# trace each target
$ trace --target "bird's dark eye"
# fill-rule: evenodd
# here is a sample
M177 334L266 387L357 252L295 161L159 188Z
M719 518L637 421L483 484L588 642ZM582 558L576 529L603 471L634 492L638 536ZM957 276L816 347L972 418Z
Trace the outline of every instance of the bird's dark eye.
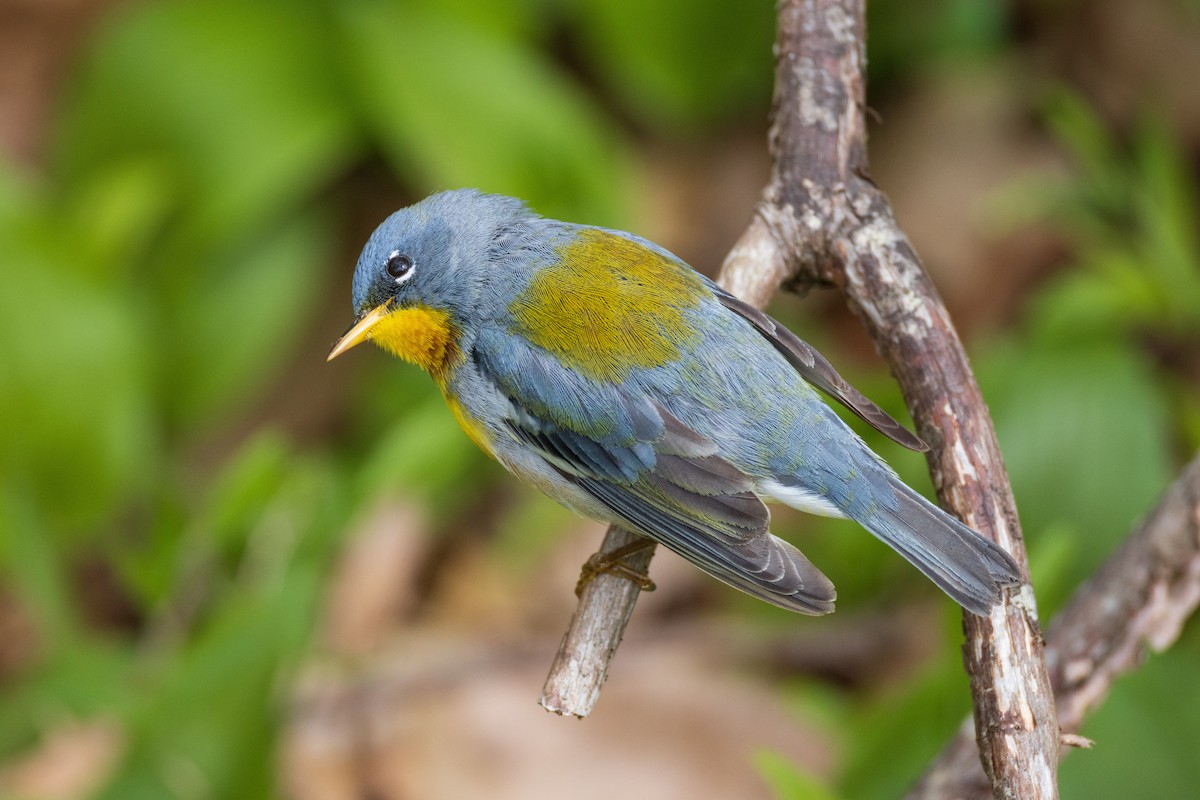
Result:
M413 261L410 257L397 251L390 253L386 262L386 269L389 275L396 279L400 279L406 276L413 268Z

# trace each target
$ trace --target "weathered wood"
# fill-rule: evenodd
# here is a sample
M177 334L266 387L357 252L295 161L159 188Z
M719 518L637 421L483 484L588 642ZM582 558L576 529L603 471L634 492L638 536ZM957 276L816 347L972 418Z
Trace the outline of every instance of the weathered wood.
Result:
M641 589L637 582L617 574L601 573L583 583L576 611L557 651L539 701L546 710L565 716L586 717L594 706ZM635 542L642 541L643 537L612 525L608 531L599 550L600 554L611 553ZM622 560L630 568L645 574L653 555L654 547L650 546Z
M864 107L865 27L863 4L852 0L813 0L781 3L775 116L770 138L776 170L764 199L765 215L783 242L802 242L795 256L799 280L838 285L872 337L900 385L920 436L931 445L928 459L935 488L944 504L977 530L1003 545L1029 575L1015 505L986 407L948 313L895 220L887 200L868 178ZM1027 586L984 617L964 613L964 662L971 681L979 755L997 797L1052 798L1057 796L1058 727L1032 591Z
M1087 745L1077 734L1087 714L1099 706L1118 677L1139 667L1146 650L1161 652L1175 642L1185 621L1200 607L1200 458L1195 458L1123 544L1087 582L1082 585L1048 627L1046 658L1056 699L1059 723L1066 745ZM987 797L988 785L975 757L976 749L968 726L942 752L909 795L914 800Z
M1079 590L1049 627L1047 657L1052 682L1059 700L1059 719L1062 730L1077 733L1086 715L1106 696L1116 678L1138 667L1146 650L1161 652L1177 640L1182 628L1200 604L1200 457L1194 459L1131 536Z

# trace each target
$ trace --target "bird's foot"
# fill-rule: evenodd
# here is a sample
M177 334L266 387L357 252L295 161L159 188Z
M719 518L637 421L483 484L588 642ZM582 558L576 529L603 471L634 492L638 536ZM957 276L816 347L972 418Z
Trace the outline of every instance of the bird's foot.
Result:
M655 583L643 572L625 562L624 559L641 551L654 547L654 542L648 539L640 539L629 544L624 545L611 551L594 553L583 566L575 590L576 596L581 596L586 586L598 576L605 573L620 576L636 584L641 591L653 591L656 587Z

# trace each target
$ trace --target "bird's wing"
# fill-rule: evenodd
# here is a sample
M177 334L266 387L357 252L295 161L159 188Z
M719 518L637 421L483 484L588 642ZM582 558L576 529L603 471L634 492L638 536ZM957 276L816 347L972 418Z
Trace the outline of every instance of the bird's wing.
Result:
M504 424L515 441L541 456L561 477L597 501L634 530L655 539L719 579L771 603L810 615L833 611L834 585L795 548L769 533L769 511L753 491L753 481L719 453L716 445L681 422L657 401L616 386L594 382L565 367L511 335L494 332L480 337L474 357L481 371L512 404Z
M804 379L837 400L873 427L902 446L920 452L928 451L928 445L863 395L838 374L831 364L813 347L800 339L784 326L765 313L718 288L713 287L718 299L723 306L746 320L783 355Z

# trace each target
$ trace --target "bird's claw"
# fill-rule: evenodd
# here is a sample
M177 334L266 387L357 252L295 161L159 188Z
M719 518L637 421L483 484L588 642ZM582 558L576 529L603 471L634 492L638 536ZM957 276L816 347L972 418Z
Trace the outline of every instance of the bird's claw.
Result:
M586 586L601 574L612 574L626 579L638 586L642 592L655 591L656 585L648 575L625 562L624 558L653 546L653 542L643 539L623 546L611 551L594 553L582 567L580 577L575 588L575 595L581 596Z

